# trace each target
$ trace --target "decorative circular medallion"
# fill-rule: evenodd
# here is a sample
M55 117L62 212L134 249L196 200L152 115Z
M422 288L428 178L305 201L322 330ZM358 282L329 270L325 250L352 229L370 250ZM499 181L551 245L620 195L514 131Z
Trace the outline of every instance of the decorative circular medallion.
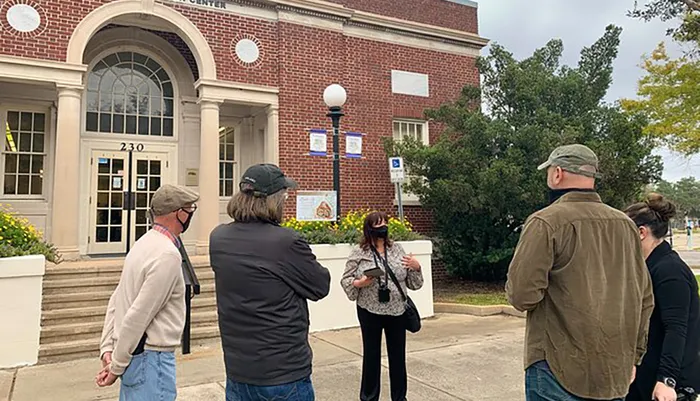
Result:
M248 39L242 39L236 44L235 48L236 54L241 61L248 64L256 62L258 59L260 54L258 45L252 40Z
M7 20L11 27L20 32L32 32L40 27L41 19L39 12L31 6L26 4L15 4L8 9L6 16Z
M256 67L262 63L263 53L262 45L258 39L251 35L246 34L244 35L238 35L232 42L232 48L236 61L244 67Z
M30 37L39 35L44 31L47 25L47 19L46 14L39 4L32 0L10 0L3 3L0 7L0 27L5 30L14 35L24 37Z

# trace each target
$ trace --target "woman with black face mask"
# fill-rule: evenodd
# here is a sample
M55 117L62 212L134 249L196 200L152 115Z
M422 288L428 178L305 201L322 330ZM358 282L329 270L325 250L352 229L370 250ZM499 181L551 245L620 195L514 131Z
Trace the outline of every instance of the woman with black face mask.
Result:
M387 269L391 269L404 294L410 289L417 290L423 286L423 279L420 263L415 257L406 254L400 244L394 243L390 240L388 230L388 217L386 213L373 212L366 217L363 229L363 237L359 246L353 249L348 259L341 283L349 299L357 302L357 311L362 333L363 349L362 381L360 395L360 401L378 401L380 396L381 364L381 347L382 331L386 336L392 401L405 401L407 392L406 351L406 326L402 316L405 310L405 303L400 291Z

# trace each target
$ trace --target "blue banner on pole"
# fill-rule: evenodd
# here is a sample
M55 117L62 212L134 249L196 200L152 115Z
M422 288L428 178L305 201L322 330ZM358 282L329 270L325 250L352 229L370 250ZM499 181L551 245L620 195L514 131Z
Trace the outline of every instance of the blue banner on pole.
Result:
M327 130L323 129L309 129L310 141L310 150L309 154L313 156L327 156Z
M363 134L356 132L346 132L346 158L362 158L362 140Z

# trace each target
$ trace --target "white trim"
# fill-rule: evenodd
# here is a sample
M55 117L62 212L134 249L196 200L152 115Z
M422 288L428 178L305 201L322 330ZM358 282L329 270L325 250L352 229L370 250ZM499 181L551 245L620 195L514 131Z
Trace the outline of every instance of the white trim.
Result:
M478 8L478 4L476 1L468 0L445 0L447 1L470 7L477 8Z
M83 74L86 70L86 66L80 64L76 64L11 56L0 55L0 75L5 80L15 80L24 83L28 81L45 82L57 83L55 85L68 85L81 86Z
M424 38L407 36L396 33L370 29L362 27L349 25L344 27L344 32L345 36L403 46L428 50L443 53L453 54L462 56L477 57L480 55L480 50L474 47L464 46L432 40Z
M200 77L207 79L217 79L215 58L207 40L194 23L171 7L161 4L145 4L140 0L118 0L104 4L91 12L76 26L70 38L67 49L66 58L67 63L82 64L84 53L92 36L110 21L122 15L136 14L151 15L166 21L173 29L187 44L192 51L197 63Z

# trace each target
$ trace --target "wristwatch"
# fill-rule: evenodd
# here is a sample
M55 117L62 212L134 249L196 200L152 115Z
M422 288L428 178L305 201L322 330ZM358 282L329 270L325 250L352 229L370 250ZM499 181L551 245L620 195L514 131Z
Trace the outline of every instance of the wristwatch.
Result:
M659 381L668 387L675 389L676 385L676 380L672 378L666 377L662 377Z

